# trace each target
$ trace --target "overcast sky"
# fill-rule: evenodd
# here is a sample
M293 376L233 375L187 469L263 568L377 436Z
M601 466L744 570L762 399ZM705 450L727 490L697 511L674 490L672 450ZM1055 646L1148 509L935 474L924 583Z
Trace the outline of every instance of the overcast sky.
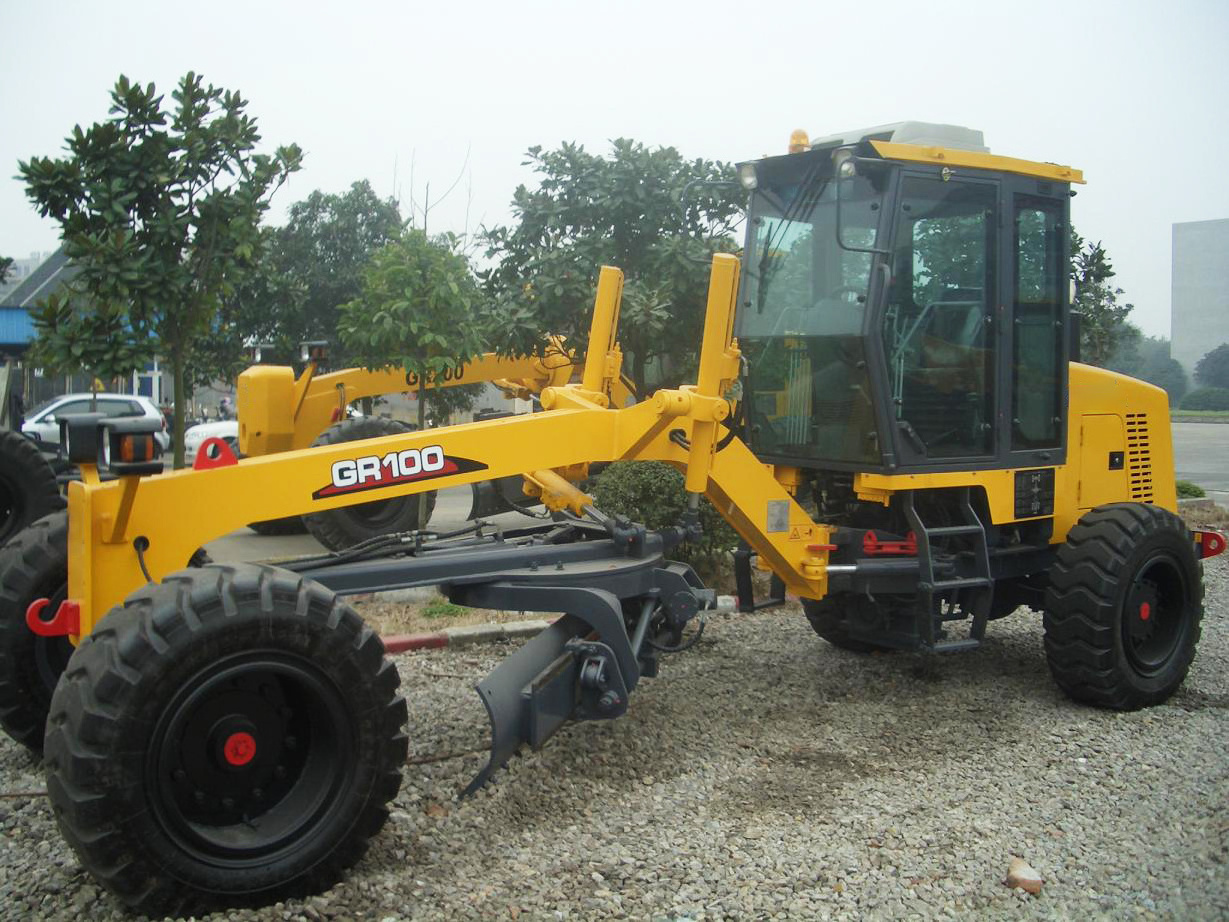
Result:
M422 200L428 181L434 197L463 175L451 197L431 211L429 230L461 231L508 220L510 195L531 176L521 165L525 148L574 140L603 153L615 136L677 147L685 156L737 160L784 152L791 129L804 126L814 136L905 119L952 123L982 129L992 152L1080 167L1088 179L1073 203L1073 221L1082 235L1105 243L1138 323L1150 334L1169 335L1171 224L1229 217L1229 4L1222 0L1009 3L786 0L768 3L576 2L338 2L176 4L0 1L0 255L21 257L58 246L56 225L38 218L16 178L17 160L59 153L71 128L106 118L109 90L120 73L167 93L188 69L247 97L268 147L295 141L306 150L304 167L280 193L271 220L316 188L335 192L364 177L382 194Z

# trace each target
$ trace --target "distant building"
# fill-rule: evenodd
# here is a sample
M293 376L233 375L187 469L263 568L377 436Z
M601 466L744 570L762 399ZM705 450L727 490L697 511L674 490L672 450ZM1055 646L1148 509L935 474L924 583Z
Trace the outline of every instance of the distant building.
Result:
M9 295L31 275L36 271L41 264L52 256L52 252L32 252L28 258L14 258L13 263L7 275L7 280L4 284L0 284L0 304L7 304Z
M1193 380L1195 366L1205 354L1223 343L1229 343L1229 218L1174 224L1172 234L1171 356L1182 364Z

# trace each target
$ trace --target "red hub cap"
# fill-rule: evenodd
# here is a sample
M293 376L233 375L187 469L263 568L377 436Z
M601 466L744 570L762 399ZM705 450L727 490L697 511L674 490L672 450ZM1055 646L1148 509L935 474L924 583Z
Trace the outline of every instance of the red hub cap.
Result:
M252 761L256 754L256 741L251 734L244 732L235 732L228 737L223 746L223 751L226 761L232 766L241 767Z
M1149 602L1145 602L1140 605L1139 612L1139 616L1141 620L1146 621L1151 617L1151 608Z

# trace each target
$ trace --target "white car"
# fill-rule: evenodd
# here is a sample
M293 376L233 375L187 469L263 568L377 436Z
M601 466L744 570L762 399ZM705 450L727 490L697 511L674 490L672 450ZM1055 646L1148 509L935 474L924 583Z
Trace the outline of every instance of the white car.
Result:
M155 433L155 438L164 453L169 449L170 437L166 431L165 417L149 398L138 395L107 393L75 393L53 398L26 414L26 420L21 430L44 441L58 444L60 438L59 417L92 412L99 412L109 417L146 417L157 421L161 427ZM96 400L96 407L92 409L91 400Z
M192 466L203 442L208 438L219 438L227 442L234 452L238 453L239 431L239 425L237 420L221 420L212 422L203 423L192 426L185 431L184 440L184 450L185 462L186 466Z

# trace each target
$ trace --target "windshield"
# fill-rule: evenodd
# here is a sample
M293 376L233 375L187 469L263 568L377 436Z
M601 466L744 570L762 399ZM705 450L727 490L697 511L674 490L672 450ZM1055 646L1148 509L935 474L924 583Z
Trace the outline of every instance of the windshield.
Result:
M878 181L863 176L834 180L829 153L818 151L761 161L757 166L757 188L752 198L745 270L737 330L741 348L748 359L753 446L758 453L799 459L878 464L880 457L863 346L863 330L871 278L872 254L864 251L877 245L883 193Z

